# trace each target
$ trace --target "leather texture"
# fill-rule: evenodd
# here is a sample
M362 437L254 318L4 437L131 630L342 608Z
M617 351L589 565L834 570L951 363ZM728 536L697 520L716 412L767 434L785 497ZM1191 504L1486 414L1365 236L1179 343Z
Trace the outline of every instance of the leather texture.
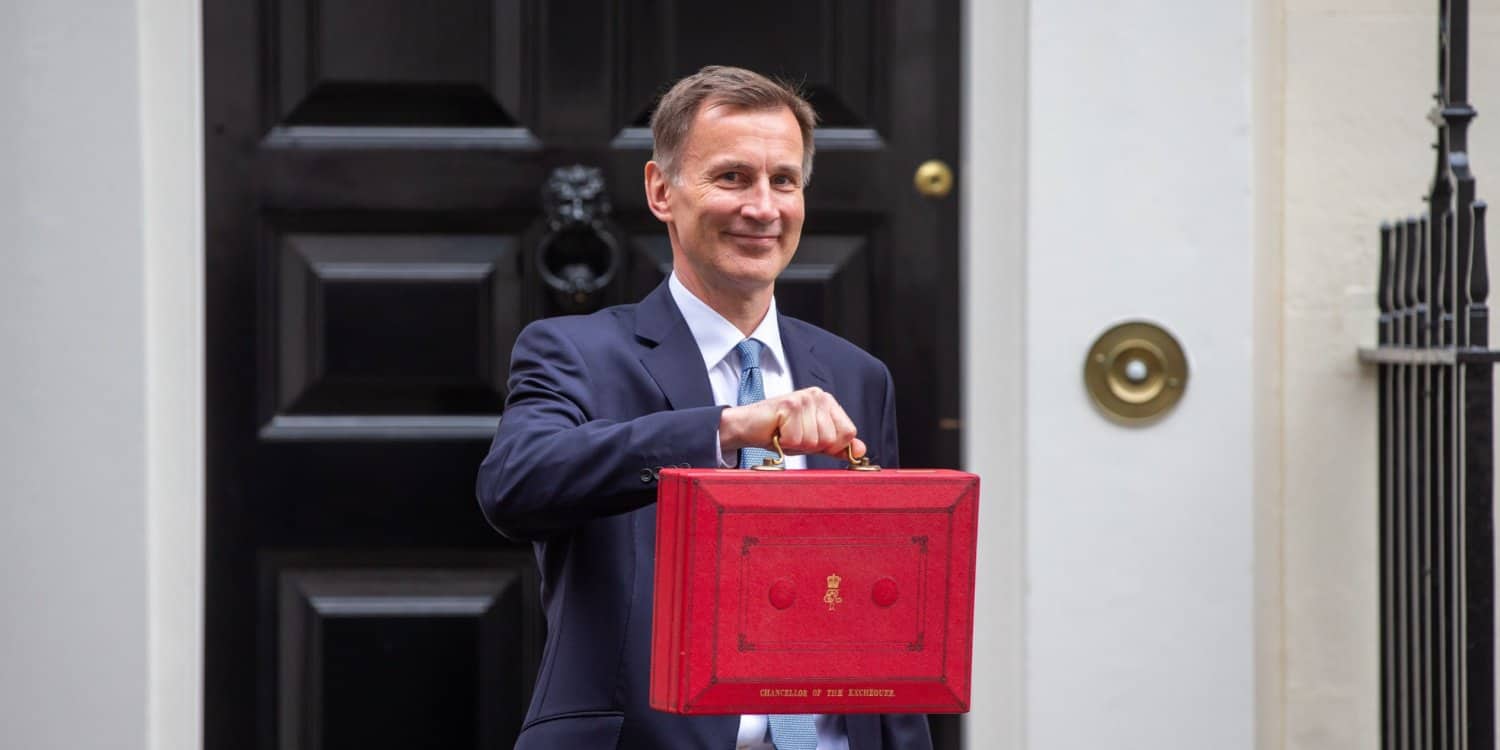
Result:
M659 710L687 714L798 714L878 712L967 712L970 698L979 481L974 474L948 470L851 470L749 471L719 469L664 469L658 503L651 705Z

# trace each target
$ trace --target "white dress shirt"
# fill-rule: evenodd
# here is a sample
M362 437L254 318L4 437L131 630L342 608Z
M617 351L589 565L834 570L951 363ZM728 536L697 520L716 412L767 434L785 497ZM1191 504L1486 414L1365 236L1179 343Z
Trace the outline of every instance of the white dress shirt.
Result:
M669 289L679 310L683 315L703 357L716 405L736 406L742 365L735 347L746 338L754 338L763 344L761 365L765 398L770 398L791 393L794 387L781 340L776 305L774 298L765 317L749 337L744 336L739 329L688 290L673 272L669 280ZM786 456L786 469L806 469L805 456ZM720 465L724 467L738 467L738 455L720 455Z
M669 279L669 291L683 316L700 350L717 405L737 406L741 364L735 347L746 338L735 326L697 297L683 285L674 272ZM795 389L781 340L776 304L773 297L766 315L750 336L763 344L761 365L765 398L790 394ZM741 719L736 746L737 750L774 750L768 735L768 721L766 715L743 715ZM842 715L818 715L815 720L819 739L818 750L848 750L847 734ZM806 456L786 456L786 469L806 469ZM720 454L720 466L731 467L738 465L737 456ZM718 452L718 435L714 437Z

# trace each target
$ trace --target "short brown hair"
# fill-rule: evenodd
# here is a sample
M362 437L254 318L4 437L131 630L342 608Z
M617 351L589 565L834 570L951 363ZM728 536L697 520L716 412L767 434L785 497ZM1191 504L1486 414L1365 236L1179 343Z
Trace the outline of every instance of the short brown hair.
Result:
M709 105L721 105L752 110L765 110L785 107L791 110L799 125L803 144L802 183L806 184L811 178L814 149L813 131L818 117L798 86L782 80L774 80L744 68L710 65L678 81L661 99L650 121L653 138L653 156L668 177L676 179L679 152L700 109Z

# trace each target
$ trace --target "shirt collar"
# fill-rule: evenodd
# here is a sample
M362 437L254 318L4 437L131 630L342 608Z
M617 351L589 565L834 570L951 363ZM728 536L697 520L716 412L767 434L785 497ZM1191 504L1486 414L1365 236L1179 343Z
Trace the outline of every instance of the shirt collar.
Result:
M711 369L724 359L745 337L735 326L691 292L673 272L669 279L669 291L691 332L703 358L705 369ZM760 341L771 355L769 363L763 361L762 366L768 365L783 373L788 372L780 335L776 302L773 296L767 314L749 337Z

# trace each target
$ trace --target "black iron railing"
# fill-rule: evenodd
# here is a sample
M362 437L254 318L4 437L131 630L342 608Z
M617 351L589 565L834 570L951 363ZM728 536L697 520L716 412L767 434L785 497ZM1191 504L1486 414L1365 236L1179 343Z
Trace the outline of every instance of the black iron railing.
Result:
M1467 126L1476 114L1468 102L1468 0L1440 0L1438 89L1431 119L1437 131L1437 164L1425 214L1380 227L1379 348L1361 351L1362 359L1379 364L1379 413L1382 747L1391 750L1495 747L1494 693L1493 450L1492 366L1500 354L1488 349L1488 276L1485 243L1485 203L1477 201L1467 148Z

